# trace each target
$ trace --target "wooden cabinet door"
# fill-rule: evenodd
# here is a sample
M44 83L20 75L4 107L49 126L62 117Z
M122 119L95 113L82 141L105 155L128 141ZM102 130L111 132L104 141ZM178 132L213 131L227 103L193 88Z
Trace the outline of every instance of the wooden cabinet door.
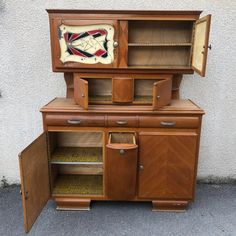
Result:
M124 78L114 77L112 81L112 98L113 102L120 103L128 103L133 101L134 95L134 80L131 78Z
M108 181L107 188L108 198L116 200L120 200L133 199L135 196L136 183L137 167L137 145L123 145L121 144L111 145L107 144L107 165L106 169L107 171Z
M156 110L164 106L169 105L171 101L172 89L172 79L165 79L167 80L162 80L154 83L153 92L153 110Z
M192 66L195 71L201 76L205 76L207 58L208 48L209 38L211 15L208 15L196 21L195 26L195 31L193 47L192 62Z
M193 199L195 181L197 150L197 134L194 132L141 132L139 136L139 185L138 196L141 198L164 199Z
M48 160L47 151L47 146L46 133L44 133L40 136L31 144L19 154L19 159L21 182L21 186L22 198L24 214L24 223L25 231L28 232L31 228L40 213L50 197L49 176Z
M118 58L118 42L118 25L117 20L89 20L67 19L51 19L50 23L51 31L52 57L54 70L60 69L60 71L67 70L70 68L113 68L117 66Z
M74 75L74 96L75 102L83 108L86 109L88 109L88 81L81 79L79 75L75 74Z

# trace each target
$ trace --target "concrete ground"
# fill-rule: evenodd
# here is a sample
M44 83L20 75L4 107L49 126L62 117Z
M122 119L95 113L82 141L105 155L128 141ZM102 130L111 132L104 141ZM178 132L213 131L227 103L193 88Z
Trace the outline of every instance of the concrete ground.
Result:
M197 187L196 202L190 205L188 211L184 213L174 213L152 212L150 203L118 202L93 202L91 211L86 212L78 211L71 212L65 211L56 211L54 201L49 201L28 235L38 235L42 236L61 235L87 235L110 235L114 236L129 235L147 235L164 236L168 235L181 236L215 236L219 235L236 236L236 185L213 185L199 184ZM0 189L0 236L17 236L24 235L23 222L23 213L19 186L13 186Z

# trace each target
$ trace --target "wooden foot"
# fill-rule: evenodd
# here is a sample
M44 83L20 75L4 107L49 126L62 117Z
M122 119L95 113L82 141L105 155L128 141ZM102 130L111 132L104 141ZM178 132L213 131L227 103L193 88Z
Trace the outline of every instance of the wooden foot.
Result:
M90 210L90 204L91 200L89 199L84 199L66 198L56 198L54 199L57 205L57 210Z
M158 200L156 201L152 201L153 209L153 211L165 211L178 212L182 212L186 211L187 205L188 205L188 201L179 201L163 200Z

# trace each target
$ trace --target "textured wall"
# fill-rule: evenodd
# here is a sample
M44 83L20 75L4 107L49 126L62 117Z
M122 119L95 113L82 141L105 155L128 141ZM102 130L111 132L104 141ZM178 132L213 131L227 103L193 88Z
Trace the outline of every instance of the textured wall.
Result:
M52 73L51 68L48 18L45 8L108 9L142 9L191 10L204 10L204 14L212 13L212 24L210 40L213 49L209 52L207 74L205 78L201 78L197 75L184 76L184 80L182 84L182 97L191 99L201 106L206 112L203 123L198 177L202 179L221 179L236 178L236 89L236 59L235 54L236 30L236 4L235 0L215 1L196 1L178 0L172 1L152 0L112 0L106 1L98 0L94 1L83 0L77 1L69 0L65 1L27 0L16 1L12 0L0 0L0 46L0 90L2 94L0 101L0 180L4 175L9 183L19 183L18 156L19 152L39 135L42 131L42 123L41 114L38 112L39 108L55 97L64 96L65 92L65 85L61 74Z

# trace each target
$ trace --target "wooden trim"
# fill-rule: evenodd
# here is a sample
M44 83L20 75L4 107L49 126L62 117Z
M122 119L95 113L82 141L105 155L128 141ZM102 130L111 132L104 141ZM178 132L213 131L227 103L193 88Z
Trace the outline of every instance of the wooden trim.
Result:
M201 11L184 11L186 10L174 11L175 10L171 11L163 10L159 11L147 10L99 10L81 9L47 9L45 10L49 13L62 13L60 14L67 13L74 14L81 13L85 13L104 14L127 14L131 14L129 13L136 14L148 14L152 15L153 14L174 15L192 15L199 14L199 15L203 12Z
M196 21L195 26L195 31L193 47L192 60L192 67L197 73L203 77L205 77L206 67L208 51L209 38L210 30L211 19L211 15L206 15L208 16L203 17ZM203 22L207 22L206 23L205 35L200 35L196 35L196 29L198 24L203 23ZM193 55L201 53L203 54L203 56L201 68L197 68L197 67L193 65L194 61L194 59L196 60L198 59L193 57L195 56ZM199 38L200 36L204 37L203 49L202 47L201 52L197 51L197 49L199 50L197 47L195 49L195 44Z

